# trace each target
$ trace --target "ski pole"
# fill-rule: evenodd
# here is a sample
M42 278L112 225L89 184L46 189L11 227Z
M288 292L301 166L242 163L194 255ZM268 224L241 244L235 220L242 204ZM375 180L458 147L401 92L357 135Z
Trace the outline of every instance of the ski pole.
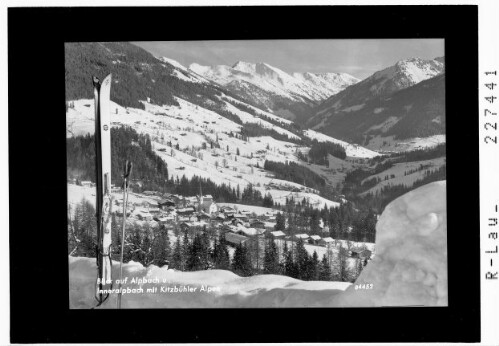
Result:
M120 265L120 275L118 297L117 304L117 308L121 310L121 300L122 294L121 290L122 286L123 270L123 263L124 245L125 239L126 217L128 197L128 178L131 172L132 167L132 163L127 160L125 164L124 171L123 195L123 220L121 242Z

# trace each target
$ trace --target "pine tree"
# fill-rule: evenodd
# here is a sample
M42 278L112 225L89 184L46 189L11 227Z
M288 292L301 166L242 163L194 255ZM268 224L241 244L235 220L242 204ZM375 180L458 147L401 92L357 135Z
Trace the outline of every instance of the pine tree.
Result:
M182 254L182 247L179 236L177 236L177 238L172 257L172 267L179 270L184 270Z
M186 263L186 269L191 271L195 271L202 270L206 269L206 263L204 258L204 254L203 243L201 237L197 234L196 234L192 243L190 246Z
M170 243L167 229L161 229L156 235L154 239L152 248L153 254L153 261L157 266L161 267L169 263L171 254Z
M218 241L219 242L215 242L214 253L214 258L215 268L218 269L225 269L225 270L229 269L230 265L229 253L226 244L223 234L220 234Z
M337 263L338 267L337 269L338 275L338 280L336 281L341 281L345 282L348 281L347 262L347 250L341 244L338 253Z
M264 262L264 274L279 274L279 262L278 253L276 245L272 236L267 239L267 246L265 247Z
M144 266L148 266L149 265L153 262L153 258L152 243L149 225L147 223L144 225L147 225L144 229L142 242L139 253L141 253L142 260L140 261Z
M232 264L232 268L235 273L241 276L251 276L253 271L252 269L251 262L246 246L242 244L238 244L236 247Z
M319 266L319 275L318 279L322 281L330 281L331 279L331 270L328 259L327 258L325 254L324 254L321 262Z
M274 227L275 230L278 231L284 231L285 227L285 219L283 214L279 212L276 216L276 223Z
M305 280L310 276L309 269L309 261L310 261L308 253L304 247L304 243L302 239L299 239L296 243L296 263L298 270L298 278Z
M189 254L190 244L187 230L185 230L183 238L181 255L182 261L182 270L187 270L186 264Z
M309 275L308 280L317 280L319 275L319 264L318 255L316 251L314 249L314 252L309 262Z
M287 242L285 242L283 251L284 267L284 274L289 277L298 278L298 269L294 261L293 256L293 252L288 249Z

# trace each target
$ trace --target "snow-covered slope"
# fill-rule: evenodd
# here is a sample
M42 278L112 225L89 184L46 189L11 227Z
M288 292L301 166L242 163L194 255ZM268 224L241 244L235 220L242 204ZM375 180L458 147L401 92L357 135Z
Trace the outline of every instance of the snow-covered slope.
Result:
M314 114L307 122L308 127L325 133L334 137L364 144L366 134L383 135L399 135L403 138L422 137L443 133L442 128L445 118L445 64L440 60L425 60L417 58L401 60L392 66L377 72L366 79L332 96L315 108Z
M358 79L350 75L343 73L325 73L321 74L305 73L295 73L291 75L277 68L265 63L251 63L240 61L231 67L226 65L208 66L203 66L195 63L190 65L189 69L213 81L225 86L232 84L233 87L237 84L244 82L251 84L270 93L288 98L294 100L301 100L305 98L316 101L322 100L359 81Z
M273 174L262 169L266 160L281 162L297 161L296 150L302 147L294 143L278 140L270 136L250 137L246 142L239 136L242 126L214 112L179 98L175 98L179 106L158 106L144 102L145 110L122 107L111 101L111 118L112 126L130 126L140 133L149 135L155 152L167 163L170 177L183 177L192 178L194 175L209 179L218 185L227 184L234 188L240 187L241 191L250 183L264 195L270 193L275 201L284 204L286 199L292 196L297 200L308 199L310 204L318 208L335 207L340 204L318 196L318 192L299 184L274 178ZM94 133L94 104L92 100L74 100L74 108L69 108L67 114L68 136ZM286 135L292 138L298 138L296 135L251 114L241 111L225 100L226 108L237 115L244 123L252 122ZM219 148L211 148L210 142L218 142ZM171 148L167 143L173 143ZM300 191L291 192L296 189Z
M374 151L365 148L358 145L348 143L334 138L318 132L313 130L307 129L309 130L302 131L304 135L309 138L314 139L320 142L330 142L334 143L339 144L344 148L348 157L369 158L381 155Z
M317 91L317 95L320 95L322 99L324 99L339 92L349 86L357 83L361 80L357 78L345 73L311 73L308 72L304 73L293 73L292 76L297 79L305 83L312 85Z
M321 114L330 109L336 110L340 110L357 105L359 107L367 101L375 97L382 96L388 96L395 92L409 87L441 74L445 72L445 64L439 60L426 60L418 58L412 58L399 61L394 65L386 68L375 73L369 77L347 88L343 91L323 102L318 108L318 114Z
M130 262L124 265L124 277L128 278L124 288L135 289L142 287L145 293L125 293L121 304L125 308L170 308L303 307L441 306L448 305L447 272L446 183L441 181L423 186L397 199L387 206L377 225L377 235L376 256L364 269L354 285L342 282L302 281L278 275L261 275L245 278L224 270L213 270L193 272L178 272L152 266L145 268L140 263ZM69 257L69 292L71 308L90 308L95 306L94 296L96 271L95 259ZM111 294L109 300L100 308L116 308L116 294ZM142 285L129 282L134 278L150 280L157 279L159 283L146 283ZM118 277L119 263L113 265L113 277ZM147 293L146 289L154 286L158 287L158 291ZM174 291L161 293L160 286ZM191 289L190 293L177 291Z

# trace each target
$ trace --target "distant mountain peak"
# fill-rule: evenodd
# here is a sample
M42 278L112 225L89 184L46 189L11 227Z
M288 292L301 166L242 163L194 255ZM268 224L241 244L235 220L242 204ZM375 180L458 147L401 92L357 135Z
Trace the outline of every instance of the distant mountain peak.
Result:
M394 105L388 102L397 93L407 89L407 92L399 93L397 100L401 104L404 95L410 95L413 103L417 102L421 105L420 112L429 116L432 108L441 114L439 119L445 117L445 110L441 103L444 83L440 83L446 70L443 59L423 59L416 56L398 61L393 65L376 72L362 81L349 87L337 94L332 96L317 107L314 115L307 124L314 129L323 129L324 133L339 138L348 138L352 140L356 136L355 140L362 140L362 136L358 133L352 133L351 128L358 129L369 123L372 129L389 128L413 107L409 102L399 108L399 114L389 109ZM439 130L432 123L424 122L428 119L417 119L417 117L410 117L415 123L422 124L435 131ZM422 91L425 87L431 88L433 94ZM380 120L384 115L391 113L393 117ZM436 94L440 95L437 101L430 101ZM410 88L420 84L424 85L409 91ZM397 125L397 130L403 125ZM432 131L421 132L427 134ZM431 79L431 83L425 83ZM411 132L404 128L407 133ZM368 126L364 131L368 131Z
M162 56L164 57L159 57L158 59L163 62L167 63L182 70L187 70L186 67L185 67L177 61L173 59L166 57Z

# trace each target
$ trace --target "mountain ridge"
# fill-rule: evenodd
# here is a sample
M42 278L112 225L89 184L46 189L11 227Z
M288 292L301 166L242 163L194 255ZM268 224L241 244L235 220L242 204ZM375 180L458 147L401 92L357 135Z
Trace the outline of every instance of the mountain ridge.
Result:
M308 120L306 125L311 128L340 139L354 141L362 143L366 133L362 132L368 130L362 123L366 121L372 126L381 126L386 119L377 124L367 117L367 109L372 110L372 117L376 118L381 109L369 108L369 104L388 102L392 95L441 75L445 75L445 65L443 56L440 60L426 60L418 58L411 58L402 60L391 66L376 72L362 81L346 88L337 94L332 96L315 108L315 114ZM415 103L422 97L431 97L426 93L413 93ZM404 113L392 115L397 118L401 118ZM439 88L444 88L444 83L437 83ZM439 103L444 103L443 99L438 99ZM401 138L407 138L407 132ZM390 107L388 103L384 107ZM401 133L395 133L396 137Z
M278 68L263 62L253 63L238 61L231 66L225 65L205 66L195 63L189 65L189 69L207 79L224 86L239 96L287 118L302 123L306 120L311 111L319 102L351 85L361 80L345 73L320 73L316 74L310 72L289 74Z

